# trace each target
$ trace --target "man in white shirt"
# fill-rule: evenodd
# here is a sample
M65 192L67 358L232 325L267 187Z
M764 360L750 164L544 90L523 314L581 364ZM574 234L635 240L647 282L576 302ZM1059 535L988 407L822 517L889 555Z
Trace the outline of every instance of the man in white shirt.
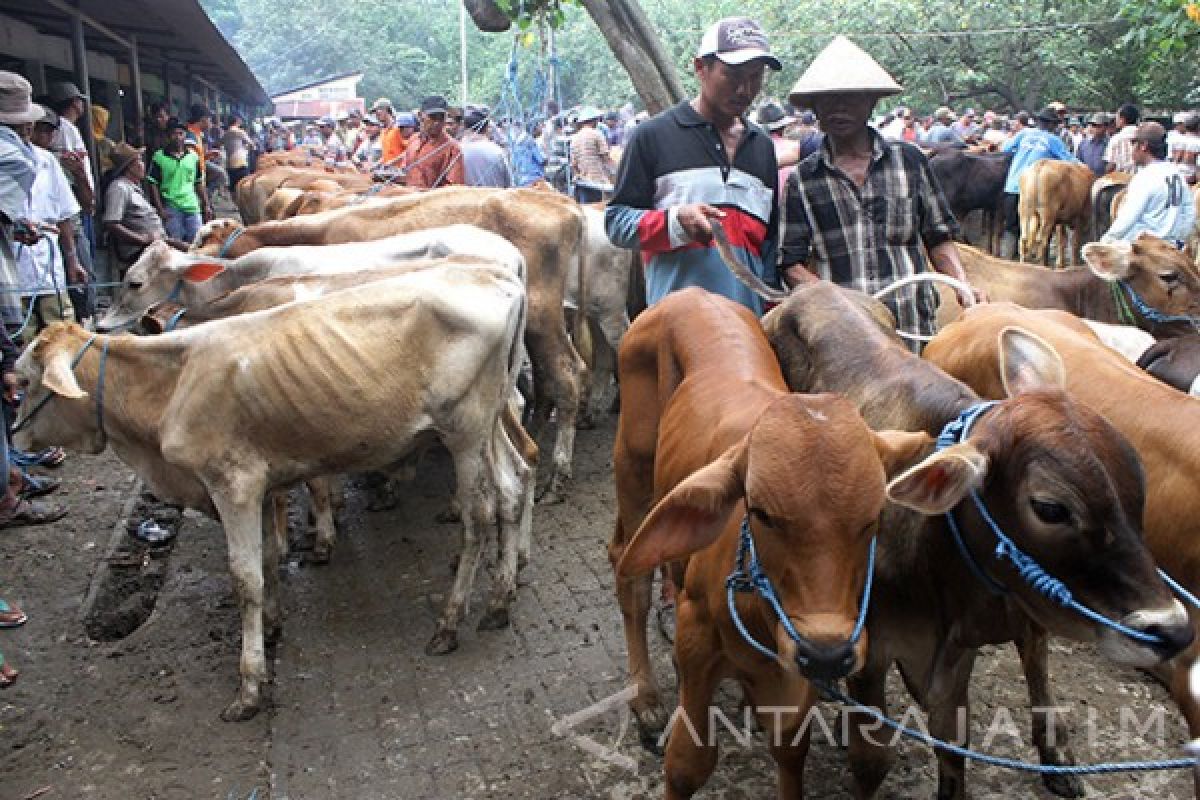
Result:
M1112 225L1102 238L1105 243L1120 240L1133 242L1143 231L1181 246L1195 226L1196 212L1193 198L1177 165L1166 160L1166 132L1160 124L1148 121L1138 127L1133 138L1132 158L1138 169L1127 187L1125 199Z
M1108 172L1122 172L1131 174L1136 170L1136 165L1132 159L1133 145L1132 141L1136 133L1140 112L1136 106L1126 103L1119 108L1116 116L1115 125L1116 132L1110 138L1104 156L1104 160Z
M81 210L72 221L77 253L90 281L93 267L92 250L95 240L92 228L92 215L95 209L95 186L91 162L78 126L84 118L87 98L74 83L61 82L50 85L49 108L59 115L59 125L50 148L57 156L63 169L67 174ZM78 319L89 316L95 305L95 289L85 282L85 286L73 291Z
M1188 112L1183 115L1180 122L1181 130L1176 137L1173 144L1168 135L1168 159L1179 166L1181 171L1188 183L1193 185L1197 183L1197 166L1200 161L1200 113L1194 112Z
M81 211L67 177L58 160L49 149L61 122L54 112L47 110L43 118L34 124L31 140L37 170L31 194L31 213L35 223L59 229L57 236L44 230L44 236L35 245L21 247L18 256L18 271L23 294L34 307L31 332L36 332L51 322L74 319L74 310L67 291L67 283L86 283L87 275L78 258L72 219Z

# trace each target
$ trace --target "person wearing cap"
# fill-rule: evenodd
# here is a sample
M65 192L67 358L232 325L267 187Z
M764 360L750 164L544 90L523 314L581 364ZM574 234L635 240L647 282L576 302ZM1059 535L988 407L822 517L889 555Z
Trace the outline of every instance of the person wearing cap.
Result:
M976 123L975 112L974 108L967 108L957 120L951 126L954 131L960 138L964 142L969 142L977 139L980 134L980 130Z
M499 188L509 188L514 184L505 150L490 139L490 127L489 110L485 107L473 107L468 110L464 118L464 126L460 142L466 185Z
M949 107L943 106L936 109L934 113L934 124L927 131L921 142L928 146L939 146L966 147L966 142L952 124L955 118L953 111Z
M779 103L773 101L764 104L757 112L756 119L758 125L766 130L772 141L779 170L781 187L793 166L799 162L800 149L797 141L785 137L784 132L796 119L787 113Z
M251 153L257 148L256 141L243 129L243 120L239 115L234 114L229 117L227 129L221 139L221 143L226 155L226 162L231 191L236 189L238 183L249 174Z
M954 240L960 229L921 149L908 143L887 141L866 124L878 99L899 93L902 88L872 57L848 39L839 35L821 52L796 83L789 98L793 105L813 107L826 135L820 151L802 161L786 185L781 261L789 285L822 279L872 294L895 282L928 270L923 247L936 271L967 283ZM923 283L896 292L886 301L900 329L911 334L930 335L936 332L937 292L930 283ZM977 289L970 298L960 298L964 305L985 299Z
M453 185L465 185L465 176L460 143L449 136L445 129L448 107L444 98L440 96L429 96L422 101L420 107L420 131L409 140L403 160L407 186L422 189L433 189Z
M1135 132L1132 158L1137 168L1126 189L1125 198L1110 228L1100 239L1104 242L1124 241L1132 242L1145 232L1173 243L1181 249L1196 224L1196 211L1193 197L1177 164L1167 161L1166 130L1158 122L1147 122L1138 126Z
M41 238L31 217L30 196L37 170L34 154L28 140L32 124L44 115L43 109L31 102L31 87L27 80L15 73L0 70L0 291L0 314L0 330L7 324L18 326L23 319L18 295L10 290L18 288L17 255L20 246L32 246Z
M585 107L578 112L576 120L576 131L570 136L570 163L575 189L575 197L581 203L591 203L603 201L604 187L611 186L616 172L616 166L612 160L610 146L606 137L597 127L604 113L596 107Z
M774 267L778 224L777 169L774 146L765 131L749 122L745 115L761 89L767 67L779 71L782 65L770 52L768 38L759 23L744 16L720 19L704 33L692 65L699 84L698 95L652 117L634 129L621 160L613 194L605 210L606 233L613 244L622 248L640 248L645 265L646 301L653 305L674 290L696 286L732 299L761 315L762 300L733 276L714 245L711 221L720 221L739 257L767 283L778 283Z
M1075 155L1092 170L1096 177L1101 177L1106 174L1106 168L1104 156L1109 141L1107 116L1102 112L1097 112L1090 117L1087 132L1075 151Z
M514 142L512 150L512 157L515 185L519 187L527 187L546 179L545 170L547 159L541 145L541 136L543 132L543 121L538 117L527 123Z
M77 126L84 114L87 97L71 82L58 82L51 85L47 104L59 117L59 125L52 144L53 151L58 154L61 164L71 179L81 208L89 214L94 207L94 181L91 162L84 140Z
M172 119L168 124L169 137L166 146L153 155L147 177L151 201L162 218L169 237L191 243L203 222L201 214L204 185L197 154L186 146L187 129L178 119Z
M1059 116L1053 108L1045 107L1035 117L1036 126L1023 128L1001 146L1001 152L1013 154L1007 172L1002 201L1004 205L1004 231L1001 241L1001 258L1012 259L1016 257L1018 239L1020 234L1019 197L1020 190L1019 181L1022 174L1037 161L1045 159L1061 160L1073 163L1081 163L1062 140L1055 133L1059 124Z
M57 114L47 108L43 116L34 124L30 138L37 170L31 193L31 211L33 220L46 231L56 228L59 234L48 233L35 245L21 248L18 265L23 297L31 308L30 330L35 334L51 322L74 319L74 311L67 284L85 284L88 276L78 258L73 220L79 214L80 209L65 172L50 149L60 122Z
M317 131L320 139L320 144L314 154L322 157L327 166L333 166L345 162L348 157L344 142L338 134L336 121L329 115L319 118Z
M982 142L988 146L990 150L998 149L1002 144L1010 138L1007 119L994 114L991 119L987 121L985 128L980 138Z
M348 157L352 157L362 142L365 132L362 123L362 113L357 109L352 109L348 112L343 112L338 132Z
M122 277L127 268L139 258L143 250L154 241L166 240L178 249L186 250L187 243L176 240L169 240L161 217L146 196L142 184L147 172L140 151L123 142L113 148L114 166L105 177L107 185L104 196L103 224L118 263L118 278Z
M1140 110L1131 103L1125 103L1118 109L1114 123L1115 131L1111 134L1104 158L1106 165L1106 174L1116 171L1131 174L1136 170L1136 164L1133 158L1133 141L1141 115Z
M1186 112L1181 118L1180 126L1182 130L1176 138L1173 144L1169 143L1168 159L1178 165L1188 184L1193 186L1197 181L1197 164L1200 159L1200 113L1194 112Z

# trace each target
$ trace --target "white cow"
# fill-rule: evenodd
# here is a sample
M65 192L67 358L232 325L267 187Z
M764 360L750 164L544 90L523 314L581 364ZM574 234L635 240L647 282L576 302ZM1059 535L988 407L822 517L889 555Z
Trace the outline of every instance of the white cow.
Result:
M17 370L29 385L17 425L17 444L28 449L52 441L98 454L109 444L161 498L218 515L224 526L243 628L240 691L223 717L244 720L260 709L260 686L267 676L263 628L277 632L280 621L276 545L261 530L265 494L308 477L388 466L436 436L452 454L465 534L457 574L428 653L451 652L481 554L481 529L498 517L503 553L482 629L506 625L515 587L519 544L531 525L533 474L507 435L501 418L516 381L525 315L525 289L508 269L481 264L423 270L335 293L155 337L93 335L73 324L57 323L43 331L18 361Z

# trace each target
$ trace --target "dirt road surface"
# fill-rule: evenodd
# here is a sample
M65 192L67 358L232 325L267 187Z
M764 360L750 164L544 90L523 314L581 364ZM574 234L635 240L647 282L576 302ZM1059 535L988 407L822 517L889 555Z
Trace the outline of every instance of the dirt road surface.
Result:
M250 722L227 725L217 716L236 688L239 627L219 525L188 514L170 557L140 559L126 547L101 571L112 542L125 543L121 519L136 489L134 475L111 456L73 456L62 471L71 515L59 525L0 532L0 593L29 610L31 621L19 631L0 631L0 648L23 673L17 686L0 694L0 800L23 800L43 789L50 800L184 798L303 800L401 798L594 798L632 800L661 797L661 758L642 749L620 706L580 722L572 737L554 732L553 723L623 690L624 646L604 547L615 514L610 460L615 417L597 430L580 432L570 500L535 510L536 547L508 631L476 633L474 629L490 577L482 570L459 652L440 658L422 653L451 579L458 529L435 521L448 498L449 468L443 456L428 461L394 512L368 513L361 489L349 489L332 564L310 566L297 551L284 570L285 635L273 654L272 706ZM1081 761L1173 757L1186 736L1162 689L1140 673L1106 665L1086 646L1058 641L1053 644L1053 677ZM1012 648L1001 648L980 657L972 686L974 740L1003 755L1032 758L1023 684ZM741 741L725 732L721 759L708 786L698 797L730 799L773 797L774 770L760 735ZM814 798L848 797L850 783L832 709L825 709L834 737L815 727L805 789ZM1178 772L1088 779L1087 796L1095 798L1190 798L1190 778ZM880 797L925 799L934 795L933 760L925 747L905 743ZM972 798L1049 797L1035 777L972 765L967 780ZM98 594L93 581L116 568L130 580L106 583L113 620L147 620L123 639L95 642L87 633L113 634L85 617L85 598ZM652 632L660 679L673 686L668 643ZM739 721L735 698L721 700L723 712ZM892 709L899 714L905 695L894 685Z

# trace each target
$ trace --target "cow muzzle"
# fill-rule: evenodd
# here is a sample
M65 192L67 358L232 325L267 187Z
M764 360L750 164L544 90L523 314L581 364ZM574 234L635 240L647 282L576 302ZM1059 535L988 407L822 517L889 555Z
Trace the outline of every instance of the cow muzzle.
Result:
M805 638L800 638L795 643L795 661L801 673L811 681L821 683L833 682L847 676L856 671L859 666L858 649L858 641L843 640L830 644L824 644Z

